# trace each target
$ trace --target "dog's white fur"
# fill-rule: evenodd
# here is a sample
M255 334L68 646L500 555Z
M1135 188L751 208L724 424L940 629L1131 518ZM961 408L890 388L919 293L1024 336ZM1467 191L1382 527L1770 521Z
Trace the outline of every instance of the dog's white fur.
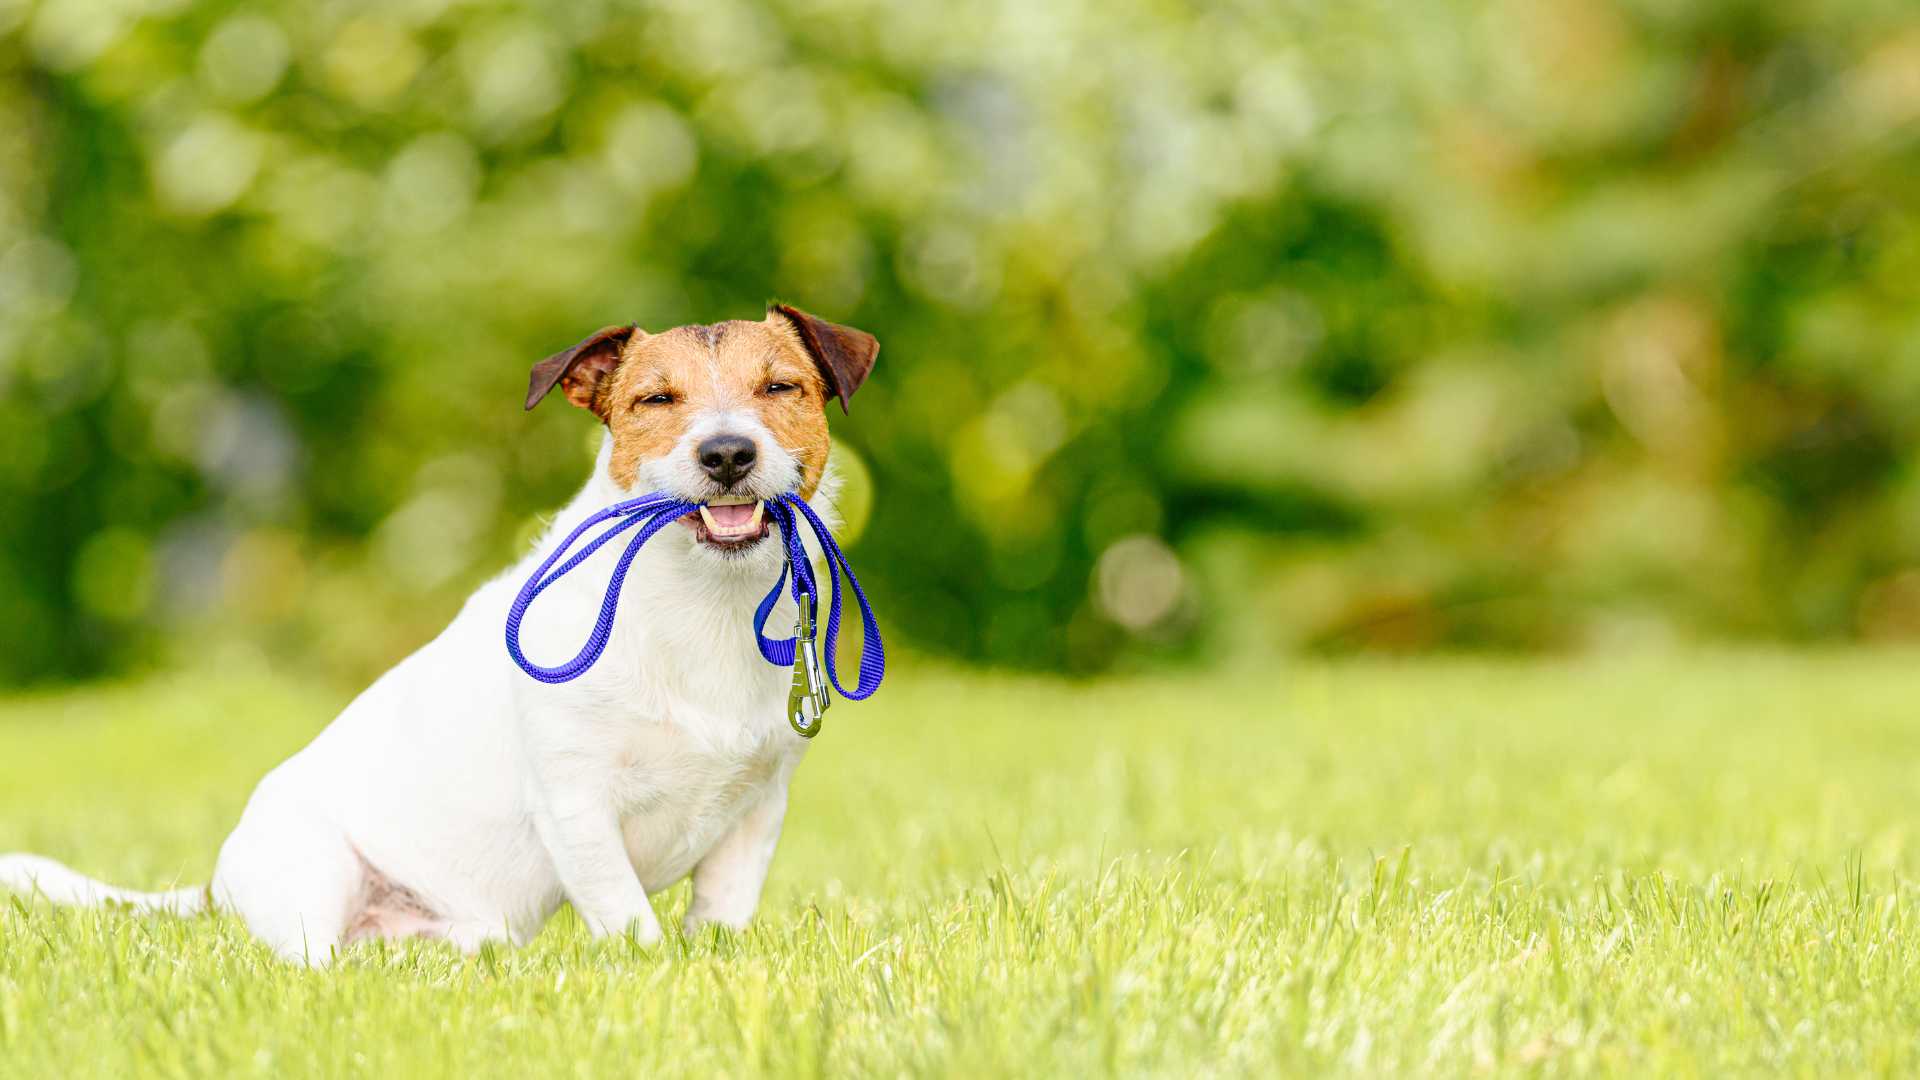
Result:
M807 745L785 721L790 672L765 663L754 646L752 612L779 572L781 553L777 536L738 553L713 551L676 523L649 542L630 570L610 644L595 666L573 682L546 686L514 667L503 645L503 623L516 590L553 544L602 506L657 489L698 501L716 494L692 453L701 438L720 432L748 435L760 448L760 462L735 494L767 499L797 484L801 467L751 411L730 409L695 419L669 455L642 464L633 490L610 476L611 436L603 443L591 479L522 562L476 591L445 632L376 681L306 747L263 778L223 847L209 888L147 894L112 888L37 856L0 856L0 887L37 891L61 903L122 902L145 910L191 913L211 903L238 913L256 936L286 958L321 965L359 937L443 937L470 951L491 940L526 943L568 899L596 936L623 934L651 944L663 933L648 895L692 874L693 896L685 927L744 925L754 913L785 815L790 779ZM523 648L537 662L558 663L580 648L625 539L611 543L541 596L523 623ZM784 599L768 626L792 626L792 601ZM831 475L814 499L831 507Z

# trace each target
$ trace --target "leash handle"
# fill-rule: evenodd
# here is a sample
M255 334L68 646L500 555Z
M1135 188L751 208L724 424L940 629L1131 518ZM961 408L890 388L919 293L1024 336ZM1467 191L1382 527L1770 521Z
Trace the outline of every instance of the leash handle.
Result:
M753 624L757 647L769 664L795 667L796 695L804 678L813 710L805 725L794 712L795 730L808 737L819 729L820 715L830 701L827 683L850 700L864 700L876 693L885 675L885 653L875 615L844 554L818 514L801 498L789 492L764 504L779 527L786 557L777 581L756 608ZM573 530L531 574L511 604L505 626L505 645L515 663L534 679L554 685L578 678L600 658L610 638L625 576L644 543L668 525L701 505L654 493L615 504L593 514ZM553 668L530 661L522 651L519 631L527 610L539 595L621 533L637 528L612 574L594 626L586 643L572 659ZM841 576L842 572L857 604L862 625L862 651L855 688L848 690L838 676L838 637L842 614ZM815 652L819 583L800 536L802 520L812 530L825 558L830 595L826 628L825 665L821 665ZM769 640L764 629L791 574L791 593L803 612L795 637ZM561 564L560 559L595 525L611 520L616 522Z
M516 664L535 679L552 685L573 680L593 665L604 651L611 634L621 588L631 564L646 541L679 516L697 509L697 505L654 494L618 503L595 513L570 533L529 577L510 607L505 626L505 646ZM572 659L556 667L544 667L529 660L521 649L520 628L526 612L535 598L618 535L645 522L621 556L612 575L594 627L585 645ZM605 520L623 519L594 539L551 574L547 572L587 530Z

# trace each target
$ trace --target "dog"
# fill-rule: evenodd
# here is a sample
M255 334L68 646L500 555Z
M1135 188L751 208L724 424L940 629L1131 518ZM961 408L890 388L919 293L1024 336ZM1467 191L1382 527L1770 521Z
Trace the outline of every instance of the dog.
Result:
M238 914L253 935L286 960L322 967L363 939L440 938L471 954L487 942L526 944L568 900L596 938L622 934L650 946L663 934L649 895L692 875L692 897L683 930L744 927L753 916L784 821L790 781L808 743L788 726L789 671L766 663L757 651L752 614L783 566L784 548L762 503L788 492L832 502L827 405L837 398L842 409L871 372L879 347L873 335L776 303L763 320L684 326L652 335L631 325L608 327L533 366L525 407L531 409L556 388L606 428L590 478L521 563L477 590L441 635L380 677L304 748L269 773L252 794L207 886L152 893L112 888L37 855L0 856L0 885L76 906L117 902L142 911L193 914L212 906ZM537 683L509 661L501 629L517 589L551 546L601 507L655 490L702 505L643 549L630 571L609 646L598 662L572 683ZM569 657L596 618L617 543L550 588L521 626L528 656ZM795 605L783 595L772 625L791 625Z

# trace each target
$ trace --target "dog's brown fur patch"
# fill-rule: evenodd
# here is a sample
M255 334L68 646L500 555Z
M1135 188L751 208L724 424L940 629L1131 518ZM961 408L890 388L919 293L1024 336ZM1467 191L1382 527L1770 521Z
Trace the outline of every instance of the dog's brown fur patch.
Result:
M670 453L695 417L714 410L750 409L802 468L798 494L811 498L822 479L830 447L825 416L825 402L839 396L843 405L869 374L880 346L872 334L831 323L787 305L774 305L761 322L738 321L686 326L651 335L632 325L606 327L570 348L538 362L531 371L525 408L532 409L557 385L572 403L598 414L613 436L610 475L625 487L634 487L641 463Z
M771 314L761 322L731 321L710 326L685 326L650 336L636 331L627 342L610 377L598 379L589 403L614 435L610 473L621 485L633 486L640 463L670 452L695 416L710 409L751 409L802 466L801 497L811 497L823 474L830 447L825 410L829 390L819 369L786 319ZM793 389L769 394L769 385L788 383ZM667 403L650 402L661 395L669 399Z

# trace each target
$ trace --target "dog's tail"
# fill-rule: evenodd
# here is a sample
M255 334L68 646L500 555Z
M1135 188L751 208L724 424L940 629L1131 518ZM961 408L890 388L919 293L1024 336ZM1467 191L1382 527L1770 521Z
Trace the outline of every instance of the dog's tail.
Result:
M0 890L9 890L28 895L38 894L58 905L92 907L121 903L142 912L164 913L183 916L197 914L207 909L208 891L204 886L157 892L142 892L114 887L87 877L51 859L27 854L0 855Z

